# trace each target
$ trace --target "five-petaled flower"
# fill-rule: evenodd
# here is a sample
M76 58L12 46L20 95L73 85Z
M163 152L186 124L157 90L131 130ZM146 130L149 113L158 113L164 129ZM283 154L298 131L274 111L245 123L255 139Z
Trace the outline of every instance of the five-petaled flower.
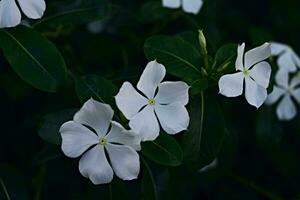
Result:
M163 0L163 5L164 7L173 8L180 8L178 7L182 6L183 10L188 13L198 14L203 4L203 0Z
M114 113L110 106L90 99L83 106L75 115L73 121L66 122L61 126L60 131L62 138L62 150L66 156L74 158L82 156L79 162L79 170L82 175L90 179L95 184L102 184L112 182L114 172L119 178L125 180L131 180L137 178L140 169L139 154L135 151L140 150L140 137L136 134L134 132L125 130L118 122L111 121ZM109 155L110 165L108 161L105 152Z
M236 97L242 95L243 91L244 83L245 81L245 97L249 104L254 106L258 108L263 104L267 97L267 90L271 73L271 67L267 62L263 61L269 57L271 53L270 44L266 43L245 53L244 52L245 45L244 43L238 47L238 54L235 65L238 72L233 74L224 75L220 78L219 83L219 92L223 95L227 97Z
M130 119L129 125L131 129L140 134L143 141L154 140L159 135L160 129L159 122L164 131L170 134L175 134L187 129L189 122L189 116L185 106L188 102L189 98L188 94L189 86L185 83L181 81L175 82L161 82L165 76L166 70L164 66L154 61L150 61L144 70L137 85L138 90L143 93L143 95L136 91L134 87L128 82L124 82L119 92L116 96L116 102L118 107L129 121Z
M287 73L282 73L281 76L276 79L276 84L273 89L272 93L270 94L269 95L265 103L269 105L273 104L279 100L282 96L282 98L280 102L277 107L276 111L277 115L280 120L290 120L294 118L296 116L297 112L296 106L294 104L292 100L292 98L298 102L300 105L300 76L295 76L289 83L289 74Z
M34 19L38 19L42 17L46 8L46 5L44 0L18 0L18 2L19 6L17 5L16 0L0 0L0 28L13 27L19 25L21 21L21 13L19 9L20 7L24 14L29 18Z

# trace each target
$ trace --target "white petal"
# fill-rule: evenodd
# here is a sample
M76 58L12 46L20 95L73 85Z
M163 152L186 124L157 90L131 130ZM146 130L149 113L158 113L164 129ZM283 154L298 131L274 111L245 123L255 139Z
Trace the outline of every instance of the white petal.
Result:
M184 11L188 13L198 14L203 4L203 1L201 0L182 0L182 6Z
M116 103L118 107L127 119L131 119L133 116L137 114L140 109L148 103L148 100L143 96L137 92L131 84L132 83L126 82L125 82L120 89L119 93L116 95L115 100L116 98Z
M258 84L265 88L267 88L268 87L271 74L271 66L266 62L264 61L257 64L250 70L249 69L249 74L255 81Z
M245 95L246 99L250 105L252 105L258 108L263 104L267 97L267 90L263 87L259 85L249 77L247 76L245 79Z
M21 14L16 4L15 0L1 0L0 3L0 28L13 27L18 25L21 21Z
M297 113L296 107L295 106L291 99L291 96L289 95L285 95L285 96L279 104L276 110L277 115L280 120L289 120L295 117Z
M291 80L290 87L293 88L298 87L300 83L300 76L298 75L296 76Z
M125 129L124 129L122 125L117 122L113 121L111 124L111 129L107 136L106 135L107 142L112 143L124 144L125 145L130 146L136 150L140 150L141 148L140 144L141 140L141 137L134 132L132 131L128 131Z
M184 105L177 103L173 104L167 105L158 105L155 107L155 111L162 127L168 134L175 134L187 129L187 128L189 124L189 115Z
M276 74L275 76L275 80L278 86L282 86L280 87L287 89L289 86L289 72L285 70L281 69L279 69Z
M285 92L286 91L281 88L274 86L273 90L268 96L265 102L268 105L274 104L282 95L284 95Z
M84 103L84 104L80 110L76 113L74 117L74 121L88 126L92 128L97 132L98 136L105 135L106 135L110 124L110 122L113 116L113 111L111 107L107 104L104 104L96 101L92 99L91 99Z
M238 70L243 71L244 65L244 55L245 43L242 43L244 44L238 46L237 53L237 58L235 64L236 70Z
M180 1L182 0L163 0L162 3L163 1L163 6L169 8L179 8L181 4Z
M161 64L159 64L159 63L155 61L157 60L149 62L143 72L137 85L137 88L141 91L149 98L153 98L156 90L158 86L165 76L166 72L166 71L165 67Z
M297 67L293 59L290 51L288 51L279 56L278 60L277 61L278 67L279 65L280 70L287 70L285 71L293 72L297 70Z
M272 55L276 56L284 52L289 49L289 46L281 43L276 42L272 42L270 43L271 53Z
M110 161L112 165L112 167L116 175L123 180L132 180L137 178L140 170L140 165L139 156L137 152L129 146L121 145L107 144L105 147L109 155Z
M227 97L235 97L241 95L243 91L243 88L244 76L242 72L237 72L239 73L224 75L222 76L219 81L219 93Z
M18 0L20 6L25 15L29 18L34 19L38 19L42 17L46 8L46 4L44 0Z
M188 93L189 87L185 82L179 81L177 82L164 82L159 85L158 93L157 94L155 98L158 103L163 104L168 104L176 102L178 102L184 105L185 105L188 103L189 99L189 95Z
M130 128L137 133L141 135L142 141L151 141L156 139L159 134L160 129L159 126L158 121L155 115L154 110L154 106L147 105L141 112L140 112L131 119L129 123Z
M294 89L296 90L292 91L292 95L300 105L300 88L298 89Z
M79 170L81 174L85 177L90 179L94 184L103 184L111 182L113 178L113 171L107 160L104 150L104 146L100 145L97 145L85 153L82 157L79 162Z
M255 64L264 60L270 57L271 53L270 43L265 43L264 44L260 46L250 50L245 54L245 68L249 69L250 68Z
M73 121L69 121L69 122L64 123L61 127L59 131L62 137L62 147L61 145L62 150L66 156L73 158L80 156L83 153L90 147L93 145L98 143L98 136L91 131L87 128L80 124Z
M300 59L298 55L293 51L292 58L294 62L299 69L300 66Z

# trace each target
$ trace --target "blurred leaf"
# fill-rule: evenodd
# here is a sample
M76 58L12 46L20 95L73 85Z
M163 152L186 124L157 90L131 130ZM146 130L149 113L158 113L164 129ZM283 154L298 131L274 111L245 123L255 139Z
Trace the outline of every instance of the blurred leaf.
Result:
M108 15L110 11L110 7L107 0L64 0L62 1L56 1L47 3L47 9L45 14L43 18L32 25L34 26L38 26L46 24L52 24L56 25L63 24L72 24L70 25L86 23L104 18Z
M64 110L48 114L47 115L43 117L43 122L41 126L38 131L39 136L46 141L53 144L60 145L61 143L61 136L59 132L59 130L62 124L72 119L76 111L76 109L68 109Z
M146 2L141 8L139 12L137 14L137 19L142 23L150 23L161 19L165 19L171 12L171 10L167 9L162 6L161 2L155 1L149 1L151 2Z
M182 150L180 146L177 142L172 136L168 135L164 133L159 135L159 136L155 141L147 142L142 143L142 153L151 160L159 164L169 166L176 166L180 165L183 159L183 154Z
M223 115L221 111L220 107L216 101L212 98L211 98L198 95L192 98L191 98L189 110L190 116L190 125L187 133L183 137L184 148L184 152L185 160L189 167L196 170L201 168L209 164L217 157L222 146L223 141L225 134L225 125Z
M61 83L66 80L66 68L64 60L60 53L53 44L44 37L37 32L32 29L25 27L20 26L12 29L2 29L0 32L0 46L4 53L7 59L11 66L15 71L22 79L36 88L45 91L49 92L53 92L57 91Z
M96 75L89 75L80 78L76 80L76 85L75 83L76 91L77 95L81 103L83 103L89 99L92 98L105 103L110 103L114 101L114 96L117 94L118 90L116 86L110 81L106 79Z
M156 184L150 167L146 161L142 157L143 169L142 187L142 192L143 200L158 200L157 190L156 188Z
M237 54L237 47L239 47L235 44L226 44L219 48L215 56L214 67L219 68L217 69L223 72L224 70L228 71L234 68L234 64Z
M164 64L167 69L167 72L184 80L190 83L194 81L195 79L199 79L201 75L200 71L201 63L201 57L199 52L195 50L193 46L181 38L180 37L158 36L154 36L146 40L144 45L144 49L147 59L152 60L157 59L160 63Z

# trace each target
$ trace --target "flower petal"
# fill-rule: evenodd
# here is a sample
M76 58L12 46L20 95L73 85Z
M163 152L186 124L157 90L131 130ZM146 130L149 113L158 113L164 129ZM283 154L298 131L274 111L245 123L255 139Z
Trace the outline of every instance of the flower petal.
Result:
M46 8L46 4L44 0L18 0L20 6L25 15L29 18L34 19L38 19L42 17Z
M296 76L291 80L290 87L293 88L298 87L300 83L300 76L298 75Z
M122 145L107 144L105 147L108 153L112 167L116 175L123 180L132 180L137 178L140 170L140 165L139 156L137 152L132 148L128 146Z
M245 43L242 43L244 44L238 46L237 53L237 58L235 64L236 70L238 70L243 71L244 65L244 55Z
M254 65L266 59L271 56L271 51L270 44L268 43L264 43L264 44L260 46L250 50L245 54L245 68L249 69L250 68Z
M270 45L271 51L271 55L277 56L286 51L289 49L289 46L281 43L275 42L271 42Z
M126 82L125 82L120 89L119 93L116 95L115 100L116 98L116 103L118 107L127 119L131 119L132 117L138 113L143 106L147 105L148 101L145 97L138 93L131 84L132 83Z
M277 115L280 120L289 120L295 117L297 113L296 107L295 106L291 99L291 97L288 93L282 100L279 104L276 110Z
M158 105L155 107L155 111L162 127L168 134L175 134L187 129L187 128L189 124L189 115L186 109L183 104L178 103L174 103L176 104L164 105Z
M273 90L268 96L265 102L268 105L274 104L282 95L284 95L285 92L286 91L281 88L274 86Z
M136 150L140 150L141 148L140 144L141 140L140 135L138 135L134 132L132 131L128 131L125 129L124 129L122 125L117 122L113 121L112 121L111 125L111 129L106 138L109 143L116 143L123 144L129 146L130 146Z
M297 67L295 63L291 54L291 51L286 51L285 53L281 54L278 58L277 63L280 69L281 70L285 70L291 72L293 72L297 70Z
M94 184L105 184L111 182L113 178L113 171L110 165L109 164L104 151L104 146L102 145L97 145L85 153L82 157L79 162L79 170L81 174L85 177L90 179Z
M69 122L64 123L61 127L59 131L62 137L62 147L61 145L62 150L66 156L73 158L80 156L83 153L90 147L93 145L98 143L98 136L91 131L87 128L80 124L73 121L69 121Z
M159 85L158 93L157 94L155 98L158 103L163 104L168 104L176 102L178 102L184 105L185 105L188 103L189 99L189 95L188 93L189 87L185 82L179 81L177 82L164 82Z
M198 14L203 4L203 1L201 0L182 0L182 6L184 11L188 13Z
M97 132L98 136L105 135L106 135L107 132L112 118L114 113L112 109L108 104L104 104L99 102L92 99L89 99L76 114L75 113L74 120L75 122L83 124L92 128Z
M149 98L153 98L156 90L158 86L165 76L166 72L166 71L165 67L161 64L159 64L156 60L154 61L149 62L143 72L137 85L137 88L141 91Z
M244 76L242 72L237 72L239 73L224 75L222 76L219 81L219 93L227 97L235 97L241 95L243 91L243 88Z
M181 4L180 1L181 0L163 0L162 3L163 3L163 7L172 8L179 8Z
M285 89L287 89L289 86L289 72L285 70L281 69L279 69L276 74L275 76L275 80L278 86L280 86Z
M21 14L18 7L17 6L15 0L1 0L0 3L0 28L13 27L18 25L21 21Z
M265 88L267 88L268 87L271 74L271 66L266 62L264 61L257 64L250 70L249 69L249 74L255 81L258 84Z
M300 105L300 88L299 88L297 89L296 89L292 91L292 95Z
M254 106L257 108L258 108L263 104L267 97L267 90L263 87L259 85L249 77L247 76L245 79L245 95L246 99L250 105Z
M155 115L154 110L154 106L147 105L141 112L140 112L131 119L129 123L130 128L135 132L139 134L140 134L142 141L151 141L156 139L159 134L160 129L159 126L158 121Z

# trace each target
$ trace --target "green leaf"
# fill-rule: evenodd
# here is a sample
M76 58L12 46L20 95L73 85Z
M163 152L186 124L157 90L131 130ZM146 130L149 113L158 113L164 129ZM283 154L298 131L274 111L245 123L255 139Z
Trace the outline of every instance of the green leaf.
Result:
M184 151L185 161L188 166L193 169L197 170L211 163L217 156L222 146L223 141L225 134L225 124L223 116L220 107L214 98L206 97L202 94L203 95L198 95L191 98L189 107L190 119L190 125L187 133L183 137Z
M107 0L81 0L77 1L71 0L66 0L62 1L56 2L51 2L47 5L47 9L44 17L40 20L33 24L34 27L44 25L44 24L61 25L69 24L70 25L87 23L93 21L102 19L107 16L110 12L110 7Z
M227 44L218 49L218 50L215 56L214 67L215 67L220 71L224 71L224 70L228 71L234 69L234 64L237 54L237 45L235 44Z
M157 192L156 185L152 172L150 167L146 161L146 160L142 158L143 168L142 186L142 192L143 200L157 200L158 198Z
M38 131L39 136L46 141L53 144L60 145L61 143L61 136L59 132L59 130L62 124L72 119L76 111L76 109L67 109L61 111L55 112L48 114L43 117L43 121L41 126Z
M183 153L181 147L173 137L164 133L163 133L154 141L144 142L142 145L142 153L151 160L159 164L169 166L177 166L181 164L183 159Z
M116 86L110 81L106 79L96 75L87 75L89 76L85 76L78 79L75 84L76 90L77 95L81 103L83 103L92 97L93 98L99 101L106 103L110 103L114 101L114 96L117 94L118 90Z
M144 49L147 59L152 60L157 59L160 63L164 64L167 69L167 72L184 80L190 83L197 79L199 79L201 75L200 68L202 64L200 54L191 44L179 37L159 36L154 36L146 40L144 45Z
M56 92L61 84L66 80L66 68L64 60L60 53L53 44L44 37L37 32L32 29L25 27L20 26L12 29L2 29L0 32L0 46L3 51L5 56L13 69L22 79L31 85L38 89L49 92Z

